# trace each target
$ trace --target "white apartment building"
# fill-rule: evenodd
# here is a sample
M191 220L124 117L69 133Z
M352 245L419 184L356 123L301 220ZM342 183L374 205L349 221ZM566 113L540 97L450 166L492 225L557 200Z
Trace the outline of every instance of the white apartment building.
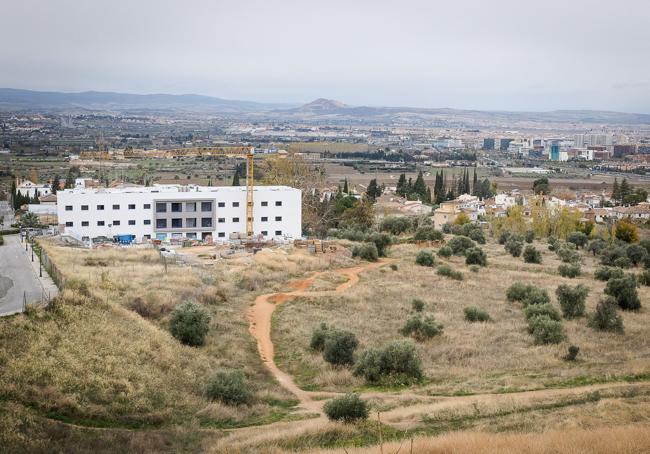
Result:
M111 238L116 235L135 235L135 242L141 242L151 239L168 240L174 238L205 239L210 235L215 242L227 241L232 233L246 233L246 186L226 187L212 187L189 185L156 185L151 187L98 188L78 188L62 190L57 193L57 212L60 231L84 240L101 236ZM255 186L254 191L253 229L255 235L260 235L267 239L278 238L299 238L301 234L301 190L284 186Z

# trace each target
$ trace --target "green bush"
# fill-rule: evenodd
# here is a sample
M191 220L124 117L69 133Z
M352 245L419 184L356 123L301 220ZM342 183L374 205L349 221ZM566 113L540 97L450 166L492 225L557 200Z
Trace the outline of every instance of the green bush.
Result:
M356 242L366 241L367 235L365 232L357 229L330 229L327 233L328 236L342 239L346 239L350 241L358 241Z
M467 236L472 240L480 244L486 244L486 241L484 233L482 229L483 228L478 227L471 230L470 230Z
M368 237L368 241L374 243L377 249L377 253L379 257L385 257L387 248L393 243L393 239L390 234L382 233L373 233Z
M550 236L548 239L548 247L549 251L556 251L556 250L560 245L560 243L556 237Z
M580 275L581 271L581 268L579 264L572 264L566 263L558 266L558 270L559 274L563 277L574 278Z
M549 303L545 303L543 304L533 304L529 305L524 308L524 314L528 320L529 319L540 316L545 316L551 319L551 320L560 321L561 317L559 311Z
M505 245L505 244L508 240L511 234L509 231L503 231L499 236L498 243L501 245Z
M595 329L603 331L610 331L622 333L623 331L623 321L621 316L617 310L616 300L611 296L599 302L594 313L589 318L589 326Z
M533 245L527 245L523 252L523 257L525 262L527 263L542 264L542 257L541 252L537 250Z
M218 401L231 406L250 404L254 396L249 386L246 382L243 372L239 371L218 370L209 380L207 385L206 394L209 400Z
M436 323L433 317L427 317L423 318L420 314L414 314L408 318L404 327L400 329L400 333L404 336L408 336L412 337L419 342L422 342L442 333L443 325Z
M567 355L564 358L565 360L570 361L575 361L579 352L580 348L574 345L572 345L568 347Z
M426 266L430 267L434 266L435 262L435 259L433 255L430 251L422 250L423 251L419 251L416 257L416 264L420 265L421 266Z
M555 252L562 262L567 263L581 263L581 258L579 252L576 251L573 243L563 243L555 248Z
M478 265L471 265L470 267L470 271L476 273L478 273L479 272L481 267Z
M348 331L338 330L331 330L326 337L323 350L323 356L324 360L333 365L349 365L354 363L354 352L358 346L359 342L354 334Z
M615 298L616 302L621 309L628 310L637 310L641 308L641 303L637 293L636 280L633 275L628 274L621 278L613 278L608 281L605 290L605 294L609 295Z
M561 342L564 338L563 328L561 322L543 315L530 318L529 321L529 331L533 337L536 344L552 344Z
M608 242L601 238L596 238L590 242L586 250L590 252L595 256L599 254L604 250L607 248Z
M462 273L463 272L457 271L455 270L448 265L445 264L438 267L437 272L437 274L443 276L448 277L452 279L461 281L464 277Z
M374 243L362 243L364 244L354 246L352 253L352 257L358 257L364 260L371 262L376 262L379 256L377 248Z
M438 250L438 256L445 258L448 258L452 256L453 254L453 252L451 248L447 246L444 246Z
M525 235L525 242L530 244L533 243L533 242L535 238L535 232L532 230L528 230Z
M423 301L419 299L413 299L411 303L412 309L416 312L422 312L424 309L425 305L424 301Z
M522 302L535 287L533 285L520 282L515 282L507 289L506 294L507 300L512 302L517 301Z
M646 270L642 272L636 277L640 285L650 286L650 270Z
M627 259L627 249L623 246L617 246L613 245L602 250L600 254L601 265L614 266L618 266L614 263L620 259ZM622 265L625 261L619 261Z
M176 338L186 345L195 346L203 345L205 337L209 329L210 317L208 311L203 307L195 302L189 301L179 305L172 311L169 324L171 334Z
M512 235L505 244L505 250L509 253L514 257L519 257L522 253L523 246L523 242L517 238Z
M444 239L444 235L442 231L436 229L432 226L424 226L418 228L414 236L414 240L419 241L441 241Z
M391 270L396 271L398 270L398 265L394 263L392 263L388 266L390 266Z
M594 275L595 279L602 281L607 281L612 278L619 278L624 276L624 273L622 269L615 267L605 266L601 266L595 271Z
M580 248L586 246L588 242L588 237L582 232L577 231L570 233L567 237L567 242L572 243L578 248Z
M469 238L465 236L456 236L450 240L447 245L449 246L455 255L464 255L465 251L476 246L476 244Z
M636 244L632 244L627 247L626 252L627 256L633 265L637 266L638 264L643 262L648 254L645 248L641 246Z
M381 222L379 229L383 232L388 232L392 234L397 236L408 231L412 228L412 224L410 219L406 217L388 217Z
M334 398L324 404L323 410L330 421L340 421L347 424L365 420L368 418L369 412L368 404L357 395L359 394L352 393Z
M472 265L487 266L487 256L485 252L481 248L477 247L473 247L465 251L466 258L465 263L468 265Z
M564 318L570 319L584 315L586 298L590 290L586 286L579 284L574 287L565 284L561 284L556 290L556 293Z
M311 339L310 344L310 349L321 352L324 350L326 338L330 334L331 330L326 324L327 323L322 322L319 327L313 330Z
M616 259L615 259L613 263L614 266L622 268L628 268L632 266L632 261L627 257L620 257Z
M365 351L361 354L354 372L355 375L363 377L367 382L375 384L380 383L392 385L398 385L409 384L419 380L423 377L421 360L413 344L407 341L394 341L380 348L372 348Z
M476 307L465 307L464 312L465 320L472 322L486 322L491 321L490 315L485 311Z
M546 304L550 303L550 297L548 293L545 289L541 289L533 286L522 301L524 307L531 305L537 305Z

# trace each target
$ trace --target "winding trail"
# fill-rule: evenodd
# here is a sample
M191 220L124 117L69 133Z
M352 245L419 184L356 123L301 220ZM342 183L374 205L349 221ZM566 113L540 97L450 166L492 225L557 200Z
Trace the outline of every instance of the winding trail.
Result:
M280 292L260 295L255 300L254 304L249 310L247 315L249 322L249 331L256 340L260 357L273 376L282 386L293 394L299 399L301 408L309 412L317 413L322 416L322 401L313 399L314 395L322 396L330 393L320 392L311 392L303 390L297 386L290 375L278 368L274 361L274 347L271 337L271 322L273 313L278 305L300 296L327 296L345 291L359 282L359 274L364 271L379 267L389 262L389 260L382 260L377 262L346 268L331 271L335 273L347 277L347 281L337 286L334 290L311 292L306 291L313 285L316 278L324 273L323 271L314 273L305 279L295 280L287 284L294 290L287 292Z

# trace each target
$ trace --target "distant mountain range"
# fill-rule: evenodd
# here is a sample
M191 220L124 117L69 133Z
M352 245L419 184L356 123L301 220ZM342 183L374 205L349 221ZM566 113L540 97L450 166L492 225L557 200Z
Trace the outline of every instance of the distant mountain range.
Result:
M92 91L75 93L32 91L18 89L0 88L0 110L7 111L19 110L116 112L138 114L172 113L195 114L227 114L254 118L296 121L353 121L359 123L390 124L399 123L478 126L494 125L526 127L529 123L600 124L650 125L650 114L643 114L588 110L560 110L548 112L483 111L441 108L351 106L336 100L320 98L304 105L268 103L237 100L229 100L207 96L190 94L181 95L159 94L130 94Z

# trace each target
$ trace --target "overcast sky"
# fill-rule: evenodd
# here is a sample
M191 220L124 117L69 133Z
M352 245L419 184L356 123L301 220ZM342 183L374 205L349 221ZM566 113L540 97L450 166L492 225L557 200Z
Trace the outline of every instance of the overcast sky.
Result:
M334 98L353 105L444 107L508 110L596 109L650 113L650 0L392 0L259 0L39 0L2 0L0 11L0 87L68 91L98 90L137 93L197 93L232 99L283 102L306 102L318 97Z

